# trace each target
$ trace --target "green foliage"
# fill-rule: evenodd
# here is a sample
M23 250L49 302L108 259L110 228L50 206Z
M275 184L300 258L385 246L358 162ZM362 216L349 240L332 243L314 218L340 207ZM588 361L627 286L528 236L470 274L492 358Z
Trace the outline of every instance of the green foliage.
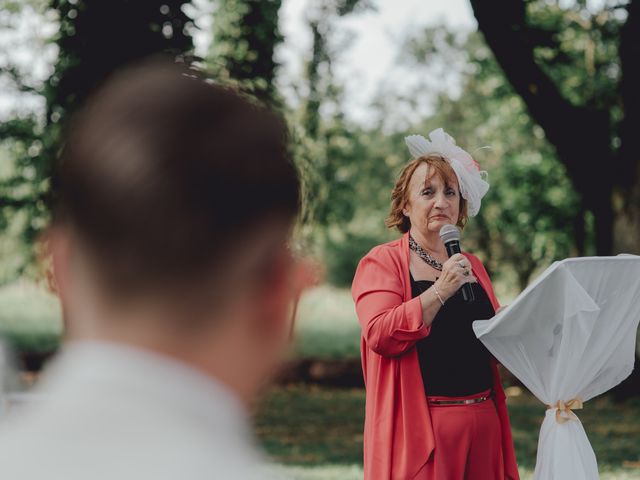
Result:
M86 0L52 0L51 7L57 11L59 16L59 32L54 40L60 48L54 72L48 80L45 92L48 104L48 121L53 124L59 123L67 113L72 111L83 102L87 95L119 67L154 54L164 54L182 58L194 49L189 29L193 28L192 22L183 11L183 6L190 0L167 0L147 2L138 2L127 0L112 0L108 2L94 2Z
M540 1L529 1L527 5L527 19L529 26L537 32L538 44L534 51L536 61L559 88L563 96L576 105L588 105L596 108L617 109L616 115L620 117L620 104L618 85L622 72L618 52L621 28L624 24L625 16L622 12L625 2L610 2L606 7L595 12L579 2L562 6Z
M640 216L638 199L640 195L639 157L640 143L637 132L640 121L640 96L637 87L640 76L637 59L640 48L640 3L626 0L608 0L604 2L550 2L539 0L512 2L497 17L492 2L485 0L470 0L479 26L514 88L526 104L529 111L554 147L580 197L581 211L588 211L593 221L596 250L599 255L608 255L616 251L637 251L640 247Z
M48 187L48 182L42 178L43 163L41 156L47 144L43 116L31 111L26 105L36 104L35 99L39 98L44 87L41 80L19 58L12 55L17 49L26 47L42 52L44 40L39 33L25 32L20 27L26 19L41 18L32 24L46 31L46 18L47 2L43 0L30 0L22 2L0 0L0 21L6 41L0 45L0 80L5 88L4 95L15 95L15 104L12 112L7 112L0 125L0 285L21 275L33 273L32 260L34 256L32 245L46 220L46 209L42 198Z
M35 115L24 117L16 117L5 122L0 127L0 157L2 161L2 169L0 176L0 225L3 233L0 245L6 248L0 278L0 284L26 272L34 255L29 246L33 245L40 231L46 223L47 215L44 199L49 183L43 175L45 167L42 155L49 140L39 120Z
M464 47L468 56L465 64L469 72L463 78L462 94L456 102L443 95L438 104L438 112L432 122L437 119L441 125L451 125L456 139L469 150L485 145L491 148L473 153L488 171L491 187L478 217L470 220L465 240L471 240L470 247L478 249L484 256L490 270L499 274L505 267L515 270L519 289L524 289L533 273L556 260L581 253L577 238L583 237L579 198L567 174L541 129L533 123L523 103L504 77L490 52L478 34L471 34Z
M374 246L388 240L381 235L364 232L339 231L332 235L327 235L324 251L324 259L328 274L327 279L333 285L346 287L351 285L356 268L361 258Z
M415 90L405 97L390 95L378 104L378 118L385 119L401 104L416 107L406 126L384 122L365 128L347 121L343 112L344 92L333 76L333 66L350 39L337 34L337 19L372 8L372 3L364 0L325 0L312 3L306 18L313 39L312 54L306 66L298 109L286 111L293 129L294 151L304 185L304 213L299 230L301 243L321 254L328 267L327 278L337 285L349 285L358 259L372 247L398 235L384 228L391 189L401 166L409 159L402 137L411 131L425 134L433 128L443 126L488 169L492 186L479 216L471 220L464 237L467 246L481 255L491 271L513 277L522 288L534 272L555 259L592 251L593 236L580 201L542 130L532 122L526 108L505 77L480 35L432 27L408 39L401 51L419 79L425 70L442 73L442 84L461 83L458 97L452 100L452 89L416 82ZM49 5L59 14L60 30L54 40L60 49L54 72L44 85L22 84L47 99L46 117L22 115L2 124L0 154L5 160L0 176L0 226L28 242L0 241L0 252L32 243L46 221L46 199L50 169L58 147L57 141L62 120L117 66L153 52L166 52L188 60L192 45L189 33L190 21L181 10L186 1L160 2L99 2L56 0ZM527 2L531 20L540 41L535 54L564 89L582 103L608 102L616 108L611 82L619 76L614 55L622 19L614 7L589 17L577 7L569 12L552 5L544 8L540 2ZM276 97L273 80L278 68L272 53L282 39L277 27L280 1L228 0L217 2L210 62L222 78L233 79L266 100ZM436 113L426 118L418 112L415 99L425 92L436 92ZM5 268L7 280L18 274L30 255L10 255L13 263ZM20 80L20 73L7 67L4 73ZM48 11L43 0L28 2ZM492 150L472 152L482 145L490 145ZM3 1L11 9L20 9L16 2Z
M448 85L436 86L435 114L414 123L407 131L385 136L378 130L368 132L368 137L376 152L386 152L386 157L373 162L367 173L378 180L372 184L374 190L384 193L379 205L388 204L393 181L388 165L401 166L408 155L401 137L410 132L425 134L441 126L454 136L458 144L470 152L489 173L490 190L477 217L471 218L465 230L465 247L481 256L490 272L506 278L515 277L516 288L523 289L535 272L555 260L583 252L585 247L578 239L585 237L583 222L575 220L581 218L580 202L563 166L540 128L533 123L523 103L504 76L487 46L478 33L466 34L450 31L443 27L431 27L410 37L405 41L403 62L412 68L418 78L422 72L445 71L460 83L459 98L452 98ZM418 83L415 91L409 92L406 99L399 95L386 98L381 108L398 103L408 104L424 90L434 90L433 86ZM380 138L385 139L386 146L380 146Z
M386 198L377 187L383 177L390 179L389 168L384 163L387 141L375 142L383 147L383 151L375 151L369 132L345 119L343 108L344 90L334 79L333 66L350 38L339 39L334 26L340 17L373 9L372 3L364 0L327 0L313 3L307 14L307 24L313 38L312 53L305 67L305 94L300 100L301 108L290 113L291 124L300 124L301 147L298 152L300 158L306 158L305 167L310 172L306 186L307 198L304 221L308 227L306 233L311 248L320 253L327 267L327 278L333 285L350 285L357 262L373 245L390 239L385 230L378 227L383 223Z
M43 84L36 83L27 72L23 72L10 62L0 68L0 76L10 79L16 91L27 92L45 102L46 110L43 115L36 111L28 113L19 112L0 125L0 158L3 162L0 174L0 227L4 227L0 247L3 259L0 265L0 283L9 281L33 268L35 252L33 247L48 218L47 202L49 193L51 170L60 147L59 142L61 130L67 118L102 81L117 68L150 55L164 53L182 61L189 61L193 46L189 30L193 27L191 21L182 11L182 7L189 2L184 0L168 0L157 2L134 2L127 0L118 0L106 2L91 2L83 0L31 0L27 2L14 2L5 0L0 3L6 13L16 19L26 11L44 18L56 17L59 29L54 38L48 39L58 47L58 55L53 72ZM11 58L8 51L3 51L4 56Z
M259 98L269 101L275 98L274 80L278 66L274 58L274 50L283 39L278 28L278 14L282 0L218 0L215 14L213 38L209 61L213 70L221 81L237 83L243 89L251 92Z
M300 112L293 112L291 118L292 123L301 123L303 127L302 134L306 140L306 151L300 152L310 159L309 167L313 169L316 183L311 187L315 194L309 209L309 219L323 227L333 224L349 221L354 215L355 209L353 202L353 164L366 153L358 127L346 123L342 109L343 88L334 81L333 62L339 56L336 46L330 42L335 29L334 24L340 17L371 8L367 1L359 0L325 0L314 3L308 14L307 25L311 31L313 40L312 54L305 68L307 89L308 93L301 101L302 106ZM323 116L321 110L326 112Z
M563 166L540 128L533 123L523 103L507 81L480 35L452 32L443 27L432 27L406 39L404 61L419 77L421 72L445 70L460 82L460 97L453 99L444 85L436 97L436 114L415 121L406 131L382 123L369 129L349 124L342 117L320 118L313 166L318 184L313 199L313 221L322 226L319 243L328 272L328 280L337 285L349 286L358 260L374 245L387 241L398 234L385 230L384 219L389 210L390 193L400 169L409 159L403 137L412 132L426 134L433 129L442 126L487 169L492 187L485 198L479 216L470 220L465 232L465 246L482 257L491 273L508 280L518 289L523 289L534 273L557 259L582 253L592 248L592 241L580 242L587 235L579 200ZM407 104L430 86L418 84L415 91L409 92L406 98L391 95L379 104L380 118L384 118L384 111L396 104ZM477 150L486 144L492 148Z
M307 148L301 154L310 159L307 165L314 174L309 177L306 213L306 222L311 226L307 234L313 238L311 247L320 253L327 267L328 279L333 284L342 286L350 285L358 261L374 245L390 240L393 236L383 227L388 208L390 188L393 184L395 162L400 159L390 153L389 139L384 137L374 138L371 133L355 125L350 125L341 120L325 120L321 125L325 134L321 139L314 141L307 138Z

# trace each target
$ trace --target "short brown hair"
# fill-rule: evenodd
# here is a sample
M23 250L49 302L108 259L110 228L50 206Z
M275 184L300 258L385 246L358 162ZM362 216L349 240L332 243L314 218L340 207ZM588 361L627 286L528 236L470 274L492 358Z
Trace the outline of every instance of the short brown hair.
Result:
M61 156L52 179L53 225L69 225L95 261L98 273L110 293L130 294L178 285L199 285L201 280L214 274L224 282L223 266L232 265L237 253L266 222L276 220L290 227L299 211L300 195L298 177L290 152L288 130L282 116L228 88L212 83L201 72L163 60L153 59L115 74L75 117L68 132Z
M410 219L403 214L403 210L408 200L408 187L412 177L418 167L424 163L430 166L432 170L431 176L425 179L425 181L437 174L441 178L443 182L448 183L455 179L457 184L457 178L455 173L451 166L442 156L435 154L429 154L413 160L403 167L391 195L391 211L385 222L387 228L397 228L400 232L405 233L409 231L411 227ZM460 195L459 217L456 225L463 229L468 219L468 202Z

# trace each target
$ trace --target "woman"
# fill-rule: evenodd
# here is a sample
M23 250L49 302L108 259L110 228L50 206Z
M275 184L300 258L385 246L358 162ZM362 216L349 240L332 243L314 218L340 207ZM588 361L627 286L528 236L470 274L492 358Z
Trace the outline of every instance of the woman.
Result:
M438 232L446 224L465 225L468 216L476 215L488 186L477 163L440 128L430 134L430 141L416 134L405 139L414 160L405 166L393 191L391 212L386 224L404 233L400 239L375 247L360 262L353 281L352 292L362 330L361 355L366 387L366 414L364 438L365 479L476 480L519 479L504 396L495 361L472 332L472 320L491 318L499 306L486 271L478 258L467 253L448 256ZM474 291L475 302L465 303L459 289L468 282Z

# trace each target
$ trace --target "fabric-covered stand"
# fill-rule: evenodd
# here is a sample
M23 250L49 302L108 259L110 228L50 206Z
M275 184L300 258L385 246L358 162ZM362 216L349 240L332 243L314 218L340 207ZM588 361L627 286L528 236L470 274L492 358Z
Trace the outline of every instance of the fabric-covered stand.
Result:
M634 368L636 334L640 317L640 256L621 255L616 257L590 257L569 259L554 263L506 308L491 319L474 321L473 327L477 336L498 360L522 382L548 409L540 431L534 478L542 480L598 479L598 469L595 455L580 421L573 411L582 407L582 403L609 390L627 377Z

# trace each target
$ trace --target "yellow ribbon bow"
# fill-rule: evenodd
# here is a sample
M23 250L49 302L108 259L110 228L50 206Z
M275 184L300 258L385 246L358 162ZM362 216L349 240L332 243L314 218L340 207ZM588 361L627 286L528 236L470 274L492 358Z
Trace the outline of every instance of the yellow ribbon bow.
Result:
M570 420L578 420L578 418L572 410L577 409L583 409L583 404L582 400L578 398L574 398L566 402L560 400L554 405L549 405L548 408L551 409L556 409L556 423L562 424ZM563 411L567 415L565 416L562 415Z

